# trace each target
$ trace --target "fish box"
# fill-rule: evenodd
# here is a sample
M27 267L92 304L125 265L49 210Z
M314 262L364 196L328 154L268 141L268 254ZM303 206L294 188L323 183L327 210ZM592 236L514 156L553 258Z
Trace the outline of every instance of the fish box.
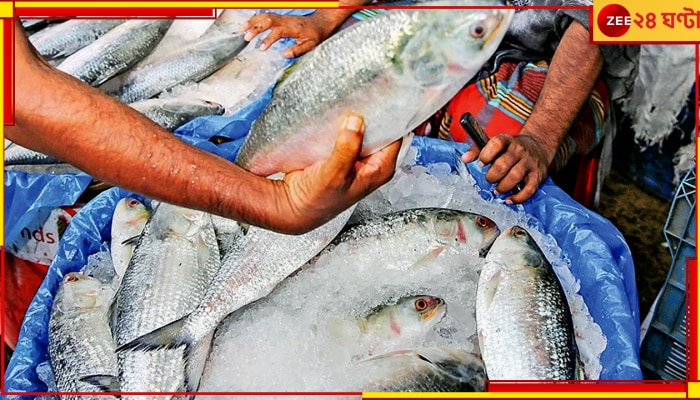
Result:
M644 338L640 352L642 370L646 379L687 380L686 315L688 311L686 303L686 267L690 258L696 258L696 171L690 169L677 189L665 227L664 232L672 257L672 264L661 292L647 332Z

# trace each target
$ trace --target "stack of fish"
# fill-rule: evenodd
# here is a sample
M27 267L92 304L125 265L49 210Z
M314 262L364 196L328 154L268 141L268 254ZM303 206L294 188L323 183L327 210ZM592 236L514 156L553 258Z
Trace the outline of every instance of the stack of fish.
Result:
M403 257L385 260L385 268L404 270L436 258L457 254L488 259L477 292L480 356L460 349L439 347L398 349L421 338L447 314L445 300L429 293L416 293L377 304L378 308L350 322L358 330L361 350L351 357L373 367L396 369L400 378L366 383L366 388L401 390L482 390L484 378L517 380L524 371L538 379L574 379L577 356L566 299L546 258L523 229L514 227L497 239L500 231L492 220L482 215L441 208L406 210L362 222L341 233L354 207L307 234L296 236L279 234L164 203L158 204L138 235L147 214L145 206L130 198L116 208L113 227L130 226L131 233L113 232L112 250L119 288L111 302L111 338L85 339L106 341L104 349L115 348L105 367L77 372L58 360L69 359L90 366L85 353L74 347L57 347L50 357L60 392L88 386L92 391L167 392L198 390L215 330L228 315L268 295L283 281L309 261L343 249L358 259L375 257L385 246L398 247ZM396 9L356 25L330 38L298 63L277 86L272 101L255 124L236 162L259 176L299 169L327 156L333 144L336 127L345 112L352 110L365 116L366 130L363 154L371 154L409 132L447 102L474 75L495 50L506 31L513 11L501 9L429 10ZM150 53L172 21L125 21L62 62L59 68L97 86ZM217 35L127 73L115 95L127 102L146 99L181 82L175 78L200 79L207 73L190 71L196 64L213 72L242 49L240 37L222 41ZM506 342L524 347L516 370L507 368L513 360L495 348ZM64 289L74 280L67 278L58 299L69 296L79 304L88 302L82 292ZM495 0L465 0L463 5L495 6ZM518 294L537 287L541 295L519 300ZM50 323L59 326L62 309L56 306ZM398 333L395 319L413 321ZM65 330L55 330L57 344L65 340ZM79 332L86 335L104 331L105 323L98 329ZM120 62L104 62L118 56ZM526 338L534 330L538 338Z

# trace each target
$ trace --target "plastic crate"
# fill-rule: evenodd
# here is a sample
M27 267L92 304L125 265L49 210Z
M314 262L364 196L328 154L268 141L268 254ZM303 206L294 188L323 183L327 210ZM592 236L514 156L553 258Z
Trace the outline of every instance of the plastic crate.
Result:
M642 344L640 355L642 369L645 379L680 380L687 380L686 355L686 268L687 258L696 258L696 177L695 170L691 170L686 175L676 192L665 227L664 232L673 260L667 279L662 289L648 330Z

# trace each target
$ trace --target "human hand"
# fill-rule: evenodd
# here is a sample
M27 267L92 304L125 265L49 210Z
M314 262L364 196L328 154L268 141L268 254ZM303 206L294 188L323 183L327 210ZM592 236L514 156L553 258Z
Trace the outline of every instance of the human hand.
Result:
M284 176L283 185L292 215L289 221L298 221L285 230L298 233L304 232L310 227L320 226L388 181L393 177L402 140L398 140L378 152L364 158L358 159L361 150L364 131L364 123L361 117L351 113L346 118L338 134L334 148L328 159L315 163L303 170L290 172Z
M499 183L494 190L498 193L505 193L512 190L519 182L525 182L519 193L506 197L506 203L511 204L522 203L531 197L548 176L548 168L555 154L550 155L536 138L527 134L520 134L516 136L502 134L491 138L483 149L473 146L462 156L462 160L466 163L474 161L478 158L483 165L492 164L485 176L489 183Z
M250 41L260 33L270 29L271 31L261 44L260 49L263 52L278 40L287 37L296 39L296 44L283 52L284 58L291 58L303 55L317 46L330 35L331 31L326 26L323 22L323 19L318 11L309 16L302 16L280 15L268 13L261 13L251 18L247 23L243 25L242 29L246 31L245 40Z

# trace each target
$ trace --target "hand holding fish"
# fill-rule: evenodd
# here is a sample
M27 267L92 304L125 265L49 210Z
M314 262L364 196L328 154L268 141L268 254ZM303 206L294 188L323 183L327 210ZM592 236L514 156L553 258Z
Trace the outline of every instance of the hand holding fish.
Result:
M493 137L481 151L477 146L473 146L462 157L463 162L471 162L477 159L485 165L492 164L485 177L491 183L499 182L495 190L500 193L505 193L514 189L519 182L524 181L524 186L519 192L508 197L505 202L512 204L524 202L532 196L548 176L548 167L555 156L553 151L548 151L536 137L528 134L520 134L516 136L502 134Z
M44 62L31 46L18 21L15 27L15 125L6 127L6 137L19 144L66 161L92 176L143 196L188 208L205 211L249 224L284 233L302 233L321 225L393 177L400 141L373 155L358 161L363 135L363 121L358 118L350 118L339 136L334 150L330 157L301 171L293 171L282 181L274 181L251 173L225 159L191 146L159 126L137 111Z
M260 47L260 51L264 51L277 41L282 38L290 37L296 39L297 44L284 51L284 57L291 58L303 55L315 47L328 37L333 31L328 29L327 25L322 23L323 19L318 12L308 17L302 16L280 15L268 13L262 13L251 18L242 28L246 31L245 40L250 41L259 34L269 29L272 31L269 34L263 41Z
M242 28L246 33L245 40L250 41L259 34L269 29L272 30L260 45L260 50L264 51L281 38L294 38L297 42L283 53L284 57L291 58L302 56L316 47L333 33L355 10L351 9L321 9L308 16L281 15L269 13L261 13L251 18ZM370 2L363 0L341 0L339 5L344 6L362 5Z
M328 159L313 164L302 171L293 171L285 175L284 179L286 194L292 213L289 220L310 225L319 226L391 179L394 173L397 158L402 141L398 140L376 153L362 159L358 159L361 150L364 131L364 121L359 115L351 114L346 117L336 140L334 148ZM287 227L289 231L302 232L304 225Z

